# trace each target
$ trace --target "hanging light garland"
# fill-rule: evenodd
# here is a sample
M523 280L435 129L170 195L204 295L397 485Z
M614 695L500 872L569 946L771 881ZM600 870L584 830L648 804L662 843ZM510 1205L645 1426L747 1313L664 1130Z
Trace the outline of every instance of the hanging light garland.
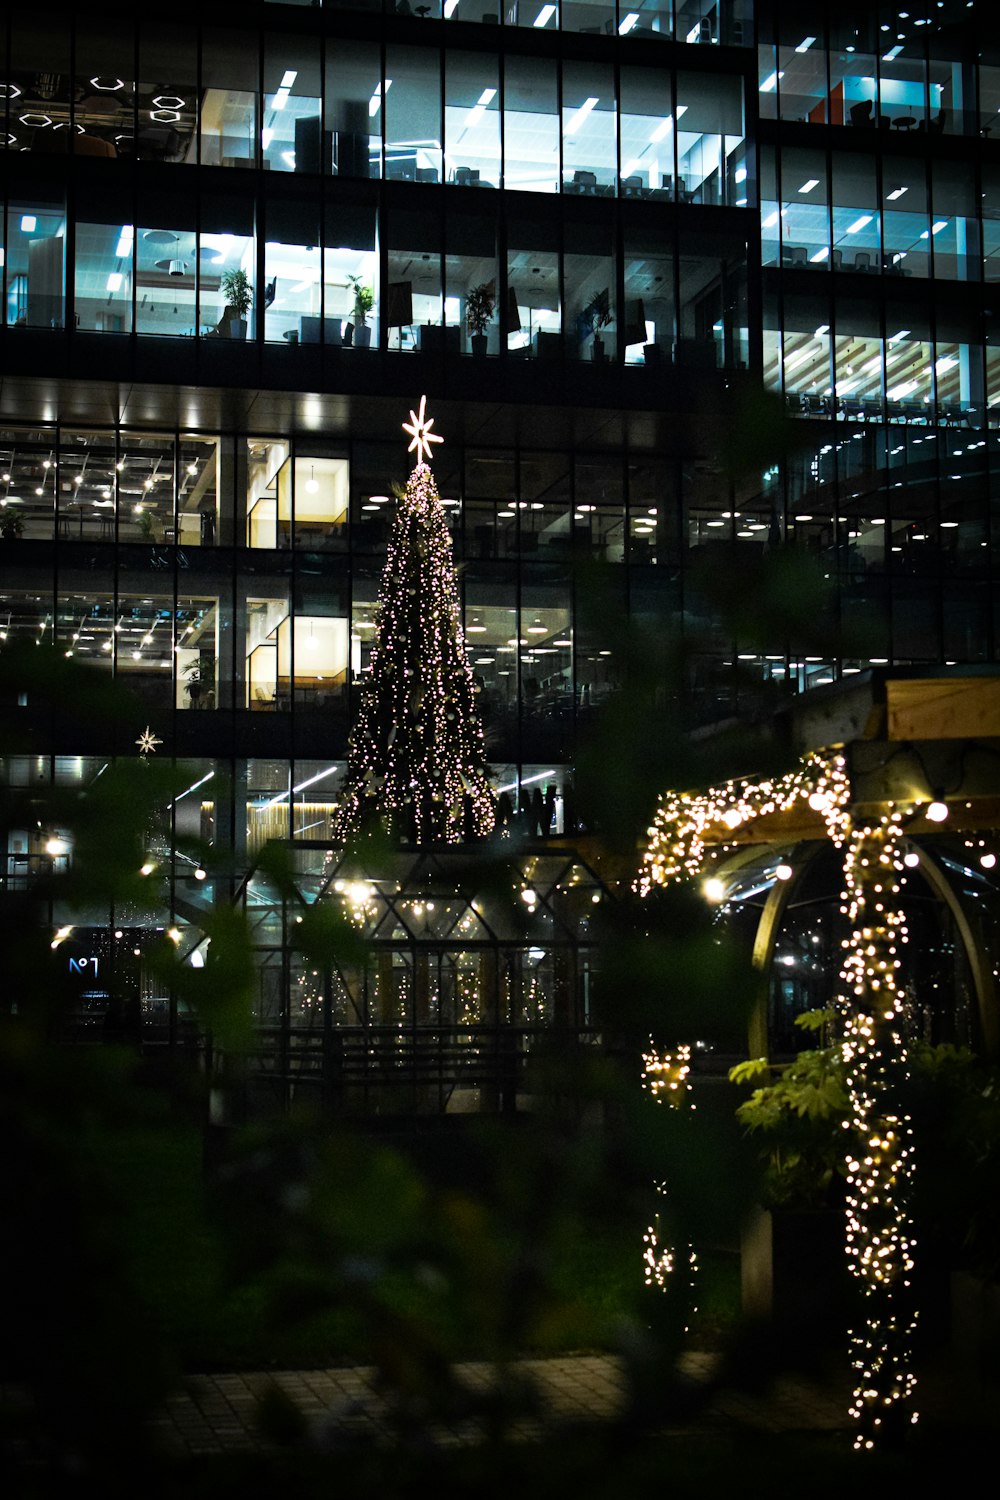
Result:
M845 1080L849 1099L846 1250L849 1268L860 1289L860 1309L849 1332L850 1356L856 1382L851 1407L857 1449L872 1449L881 1437L899 1439L900 1428L918 1421L914 1404L916 1379L910 1366L918 1313L912 1298L915 1244L909 1209L913 1186L912 1128L904 1103L909 1078L907 1001L899 984L900 950L908 938L900 901L902 812L891 805L879 820L852 828L845 853L842 914L848 918L851 932L844 940L837 1009L842 1021Z
M908 1079L909 1004L898 979L907 932L901 905L903 828L919 807L888 804L877 818L855 824L850 811L851 789L844 756L834 751L813 751L785 776L751 783L733 781L704 793L667 793L658 803L635 888L641 893L703 875L713 850L726 850L725 832L734 833L762 816L790 811L800 799L822 817L828 839L843 852L844 889L841 910L851 927L844 941L837 1002L850 1107L846 1143L847 1190L845 1254L861 1300L847 1333L855 1385L851 1406L856 1448L865 1450L895 1439L917 1420L912 1355L918 1314L913 1299L915 1243L911 1217L914 1166L911 1123L904 1104ZM671 1254L646 1233L647 1277L662 1285L673 1266ZM725 884L715 879L704 882L708 899L725 900ZM650 1075L661 1090L672 1087L655 1067Z

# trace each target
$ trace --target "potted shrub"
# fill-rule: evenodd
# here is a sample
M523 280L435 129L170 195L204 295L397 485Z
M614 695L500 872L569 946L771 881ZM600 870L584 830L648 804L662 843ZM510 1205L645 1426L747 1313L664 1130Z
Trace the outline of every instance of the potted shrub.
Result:
M372 288L363 283L360 276L348 276L348 281L353 289L354 302L353 313L353 324L348 323L345 329L345 342L349 343L353 342L356 347L370 347L371 331L367 324L367 314L372 310L374 303L374 296Z
M495 309L495 295L493 283L482 283L468 289L466 303L466 313L471 339L472 354L482 358L487 353L487 329Z
M604 341L601 335L600 330L609 325L612 319L608 289L606 289L595 296L587 310L589 316L591 331L593 335L592 358L596 361L602 361L605 357Z
M5 506L0 509L0 540L6 541L15 540L21 537L23 533L23 523L20 513Z
M230 336L234 338L246 338L248 324L246 316L252 301L252 289L246 272L241 269L223 272L220 281L220 286L230 312L229 327Z

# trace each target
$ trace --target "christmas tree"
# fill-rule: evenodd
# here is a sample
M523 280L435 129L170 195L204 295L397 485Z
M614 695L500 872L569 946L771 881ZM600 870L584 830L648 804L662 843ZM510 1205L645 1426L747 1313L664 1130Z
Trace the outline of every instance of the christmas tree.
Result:
M421 397L419 413L410 412L411 424L401 424L413 437L408 450L416 453L416 462L396 510L381 582L374 642L359 713L350 739L346 782L334 829L337 839L349 840L372 823L381 823L395 839L418 843L463 843L486 837L495 825L495 800L487 774L483 733L475 702L475 687L466 655L450 536L431 468L424 460L441 437L431 432L434 419L425 417L426 397Z

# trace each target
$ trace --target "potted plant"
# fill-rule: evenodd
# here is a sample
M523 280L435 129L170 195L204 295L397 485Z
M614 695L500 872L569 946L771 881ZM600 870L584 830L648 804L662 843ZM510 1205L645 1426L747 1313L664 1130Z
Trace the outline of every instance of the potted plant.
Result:
M587 310L589 316L591 331L593 335L592 356L595 361L602 361L605 356L604 342L599 331L610 324L612 319L608 289L604 290L596 295Z
M487 328L495 309L495 295L494 286L491 282L479 284L470 288L467 294L466 305L466 313L471 339L472 354L479 357L485 356L487 349Z
M246 315L252 303L252 289L246 272L242 268L224 272L220 279L220 286L230 312L229 323L230 336L234 338L246 338L247 326Z
M19 513L4 505L0 510L0 540L6 541L15 540L21 537L23 533L23 522Z
M354 302L353 313L354 322L345 328L345 342L350 343L352 339L349 334L353 335L353 342L356 347L369 347L371 338L371 330L367 325L367 314L372 310L374 303L374 294L371 287L363 283L359 275L348 276L348 281L353 289Z

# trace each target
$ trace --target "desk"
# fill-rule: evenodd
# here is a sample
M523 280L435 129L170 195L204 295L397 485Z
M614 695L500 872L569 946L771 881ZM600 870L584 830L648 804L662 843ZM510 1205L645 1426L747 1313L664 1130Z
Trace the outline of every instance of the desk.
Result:
M894 117L891 121L893 128L911 130L917 122L914 116L904 116Z

